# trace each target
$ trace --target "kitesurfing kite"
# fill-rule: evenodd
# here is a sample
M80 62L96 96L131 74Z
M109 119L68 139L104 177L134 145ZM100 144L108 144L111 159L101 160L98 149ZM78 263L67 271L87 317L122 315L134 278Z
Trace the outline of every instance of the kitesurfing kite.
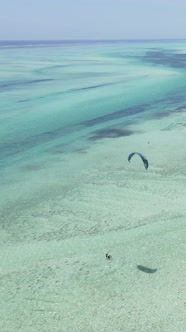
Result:
M140 156L143 162L145 168L148 169L149 164L147 158L142 154L138 152L132 152L130 155L129 153L128 160L130 163L131 158L136 154Z

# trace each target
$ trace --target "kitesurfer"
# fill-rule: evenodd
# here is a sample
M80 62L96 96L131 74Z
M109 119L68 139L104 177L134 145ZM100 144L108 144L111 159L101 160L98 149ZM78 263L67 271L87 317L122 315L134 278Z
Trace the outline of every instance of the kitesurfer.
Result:
M106 259L110 260L112 258L111 254L106 253L105 256L106 254Z

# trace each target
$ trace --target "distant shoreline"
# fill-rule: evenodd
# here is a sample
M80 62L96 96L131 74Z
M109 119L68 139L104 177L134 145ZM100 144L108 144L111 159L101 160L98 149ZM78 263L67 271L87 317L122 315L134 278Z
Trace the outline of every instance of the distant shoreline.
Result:
M118 44L122 43L126 44L131 43L154 43L159 42L157 43L182 42L186 41L186 39L118 39L114 39L86 40L72 40L68 39L70 40L0 40L0 49L21 48L26 48L41 47L56 46L54 47L61 46L69 46L73 45L74 46L84 45L91 44L89 45L102 44Z

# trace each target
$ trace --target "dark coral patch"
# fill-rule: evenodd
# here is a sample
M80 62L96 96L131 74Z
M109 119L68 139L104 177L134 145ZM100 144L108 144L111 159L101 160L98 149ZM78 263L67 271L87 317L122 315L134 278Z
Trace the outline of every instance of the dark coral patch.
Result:
M135 133L134 132L134 131L127 129L109 128L105 128L93 132L93 134L90 138L89 136L89 140L96 140L106 138L116 138L120 137L129 136Z
M104 115L99 117L84 121L82 124L83 125L90 127L95 125L121 118L142 113L148 110L149 106L148 104L142 104L140 105L132 106L128 108L123 109L109 114Z
M167 117L174 114L180 113L184 113L186 110L186 105L181 105L183 106L180 106L176 108L171 110L167 110L159 112L153 114L152 117L154 119L161 119L165 117Z
M33 163L31 164L27 164L24 166L22 168L23 171L35 171L40 170L44 168L45 168L44 164L37 163Z
M169 66L173 68L185 68L186 66L186 54L182 54L171 52L165 52L164 50L154 51L155 50L146 52L146 54L142 56L134 56L139 59L140 59L145 62L149 62L158 65L162 65Z
M164 112L159 112L152 115L152 118L158 120L168 116L171 114L171 111L162 111Z
M1 83L0 81L0 88L8 88L14 86L12 87L17 86L32 84L45 82L54 81L54 79L37 79L35 80L19 81L14 81L5 83Z
M79 154L86 154L87 152L88 151L84 148L78 148L73 151Z

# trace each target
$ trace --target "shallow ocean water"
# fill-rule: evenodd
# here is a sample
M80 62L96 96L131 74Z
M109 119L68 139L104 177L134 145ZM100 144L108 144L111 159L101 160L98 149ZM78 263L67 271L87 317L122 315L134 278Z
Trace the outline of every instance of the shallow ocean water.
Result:
M58 177L71 172L70 163L73 171L76 162L77 154L89 149L96 142L105 137L115 137L125 135L124 131L132 123L145 121L151 117L153 113L161 116L162 108L167 112L173 108L181 106L185 103L185 76L186 56L183 52L186 44L179 42L142 42L94 43L68 43L23 45L18 43L14 45L1 45L0 56L2 65L0 86L1 100L0 123L0 141L1 207L6 209L7 195L10 202L20 204L16 198L23 194L36 197L39 191L48 186L48 181L56 184ZM38 182L37 189L31 184ZM68 159L67 166L63 159ZM50 189L46 194L50 196Z
M185 247L185 160L184 153L186 94L186 45L184 41L120 42L70 42L0 43L1 78L0 83L0 200L1 281L0 326L2 331L108 331L184 331L185 323L184 285L185 275L184 263ZM136 149L149 157L149 170L145 170L139 159L134 157L130 165L127 160L128 154ZM105 260L105 252L111 252L114 260Z

